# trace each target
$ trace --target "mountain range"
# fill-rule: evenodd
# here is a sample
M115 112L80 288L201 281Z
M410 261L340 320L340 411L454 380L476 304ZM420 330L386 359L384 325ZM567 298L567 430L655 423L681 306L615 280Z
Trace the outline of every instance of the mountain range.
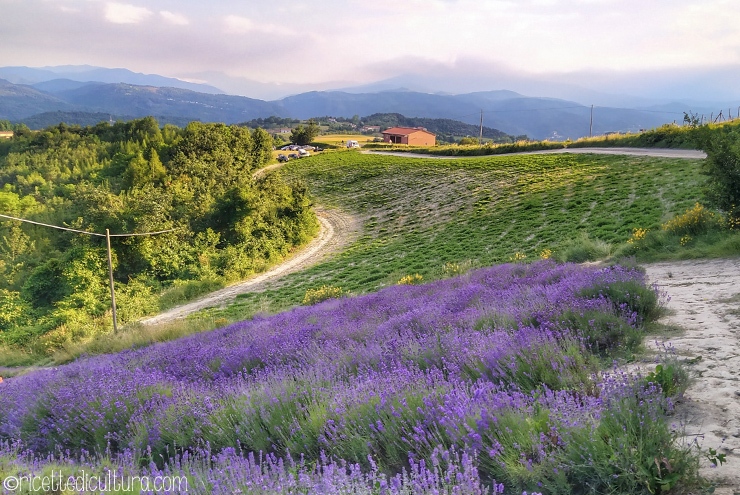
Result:
M623 108L604 106L591 107L566 99L526 96L512 91L502 90L454 94L420 92L402 88L348 88L342 91L311 91L271 101L224 94L215 87L156 75L139 74L123 69L107 69L85 66L65 66L53 68L0 67L0 118L17 122L44 123L53 122L55 112L96 113L118 119L131 118L153 115L163 122L181 122L192 120L238 123L262 117L276 116L303 119L322 116L347 117L380 113L398 113L409 117L454 119L471 124L478 124L482 116L484 125L514 135L525 135L535 139L560 139L652 128L669 122L682 121L684 111L717 115L721 108L698 107L686 102L657 102L634 108ZM724 117L735 112L728 104L724 104Z

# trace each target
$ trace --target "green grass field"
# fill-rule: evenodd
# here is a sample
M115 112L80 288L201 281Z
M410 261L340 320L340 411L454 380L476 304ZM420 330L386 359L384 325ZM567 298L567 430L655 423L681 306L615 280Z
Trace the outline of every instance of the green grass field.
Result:
M307 290L328 285L359 294L397 283L403 276L418 273L426 280L442 277L460 269L524 259L536 259L547 249L556 253L571 241L584 236L616 246L625 243L635 228L654 228L693 205L701 196L700 161L599 155L535 155L442 160L342 153L321 156L286 165L281 172L286 176L306 180L317 204L345 210L362 220L360 238L342 253L302 273L292 275L279 289L243 296L236 305L208 316L223 316L232 319L247 317L257 311L275 311L301 302Z

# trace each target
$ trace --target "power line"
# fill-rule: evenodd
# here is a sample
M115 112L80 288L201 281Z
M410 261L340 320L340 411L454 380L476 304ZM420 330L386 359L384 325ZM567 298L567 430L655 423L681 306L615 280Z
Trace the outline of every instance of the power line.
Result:
M91 232L43 223L21 218L0 214L0 217L8 219L27 223L51 228L94 236L107 237L106 234ZM131 237L136 236L155 235L174 231L178 229L169 229L160 231L141 233L117 234L109 234L108 237Z
M155 235L173 231L177 229L170 229L153 232L122 234L111 234L107 228L105 234L98 233L58 226L16 217L0 214L0 218L5 218L11 220L18 221L31 224L60 230L78 233L86 235L104 237L106 238L107 256L109 276L109 282L111 297L111 305L114 334L118 332L114 285L112 259L110 237L129 237L138 236Z

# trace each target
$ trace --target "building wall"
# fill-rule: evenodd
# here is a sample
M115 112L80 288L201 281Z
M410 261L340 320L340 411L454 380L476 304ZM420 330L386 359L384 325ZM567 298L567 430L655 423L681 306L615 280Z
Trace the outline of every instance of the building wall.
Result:
M436 135L422 131L416 131L418 132L413 132L407 135L389 134L383 134L383 141L387 143L404 144L418 146L434 146L436 143Z
M425 132L415 132L408 135L406 140L406 144L417 146L434 146L436 143L436 136L432 134Z

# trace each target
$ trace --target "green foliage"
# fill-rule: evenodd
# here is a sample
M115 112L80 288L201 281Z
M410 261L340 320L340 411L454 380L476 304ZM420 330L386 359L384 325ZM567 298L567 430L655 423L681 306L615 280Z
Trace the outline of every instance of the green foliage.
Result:
M662 229L678 236L689 235L699 235L704 234L712 230L718 230L722 228L722 218L698 203L682 214L675 217L662 225Z
M697 459L690 445L681 442L680 432L671 430L666 418L650 412L651 405L640 396L642 385L637 385L634 395L612 400L602 414L595 432L574 429L567 441L568 476L571 486L583 487L582 493L639 493L662 494L670 492L679 482L690 483L698 481L689 479L692 473L697 473Z
M562 246L556 256L559 260L567 262L581 263L589 261L595 261L605 259L609 257L612 251L611 245L604 241L592 239L587 232L582 232L576 238L566 241Z
M291 141L299 145L306 145L312 142L319 134L320 128L317 122L311 119L306 126L300 125L293 129L291 136Z
M33 133L22 133L0 149L0 213L96 233L136 233L170 230L162 235L112 238L112 245L120 319L123 323L159 309L158 292L177 285L165 300L165 305L262 270L285 257L292 248L308 241L318 228L305 185L297 181L287 185L277 174L255 180L252 174L270 159L273 139L261 129L192 122L183 130L170 125L160 128L156 120L150 117L127 122L81 127L62 124ZM2 313L16 316L19 308L32 308L38 324L27 328L28 318L14 321L12 342L28 345L41 338L43 352L73 340L107 331L109 324L101 320L110 306L105 240L3 220L0 226L0 289L5 295ZM41 336L54 330L44 341Z
M463 137L458 141L458 145L463 146L478 145L479 143L478 139L471 137Z
M12 292L5 289L0 289L0 332L6 331L17 326L21 326L29 319L30 313L30 308L27 302L22 299L20 293L16 292Z
M575 332L584 339L585 343L592 352L598 356L605 357L627 354L634 352L642 342L643 333L628 325L623 318L597 311L578 313L570 312L562 316L561 326Z
M341 287L325 286L313 289L308 289L305 294L302 303L304 305L311 305L330 299L339 298L343 296L344 294Z
M726 126L708 135L703 147L707 154L707 158L704 163L704 173L708 176L707 187L707 197L719 208L727 212L732 219L740 218L740 129L736 126Z
M606 298L611 302L616 312L635 312L642 321L650 321L656 319L660 316L662 310L655 290L635 282L616 282L605 285L596 285L582 291L580 295L584 297L595 298Z
M645 385L656 384L660 386L664 396L667 398L672 397L678 397L682 396L689 384L689 378L688 373L684 366L673 359L657 365L654 370L644 377Z

